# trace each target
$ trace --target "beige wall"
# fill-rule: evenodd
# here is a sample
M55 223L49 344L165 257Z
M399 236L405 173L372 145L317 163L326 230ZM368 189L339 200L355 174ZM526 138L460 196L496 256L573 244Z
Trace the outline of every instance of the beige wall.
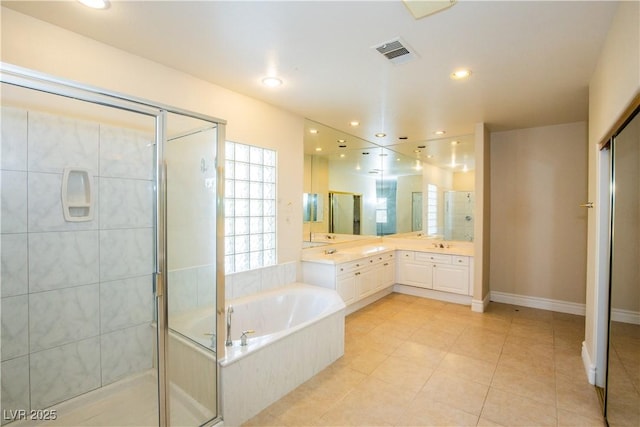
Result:
M278 262L299 260L301 246L300 233L302 226L301 204L303 165L303 118L256 100L209 83L165 66L141 58L2 7L2 61L84 83L221 118L228 121L226 132L228 140L271 148L278 151Z
M603 386L602 372L606 348L599 339L606 330L606 313L603 306L607 304L603 299L607 286L607 274L603 266L606 262L606 251L601 249L603 242L598 238L607 233L601 229L603 224L601 206L606 207L608 195L598 183L607 177L602 177L599 168L601 154L596 146L612 127L636 94L640 93L640 6L640 2L621 2L614 18L589 86L589 200L596 202L596 208L589 211L588 232L585 341L585 364L589 370L589 380Z
M488 301L490 286L490 233L492 213L490 204L492 191L491 180L492 161L491 156L491 136L485 123L476 123L475 128L474 151L476 164L475 179L475 198L474 245L473 297L472 304L472 311L483 312Z
M576 303L585 303L586 209L579 207L587 198L587 126L585 122L492 133L491 138L491 261L490 274L491 290L519 295L544 298Z
M475 191L475 171L469 171L467 172L458 172L453 174L453 186L452 190L457 191Z

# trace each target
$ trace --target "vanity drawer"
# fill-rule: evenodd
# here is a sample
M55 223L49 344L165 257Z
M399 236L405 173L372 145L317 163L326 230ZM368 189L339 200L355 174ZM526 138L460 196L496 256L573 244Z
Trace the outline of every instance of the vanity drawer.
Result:
M452 259L452 263L455 265L469 265L469 257L463 256L453 256Z
M370 265L369 261L365 258L366 259L362 259L341 264L337 265L336 274L346 273L355 271L368 265Z
M410 261L414 260L414 252L412 251L399 250L398 252L397 250L397 256L399 260L410 260Z
M375 264L382 263L386 261L391 261L395 258L394 253L392 250L391 252L383 253L369 257L369 263L371 264Z
M429 262L445 264L451 264L452 260L452 256L450 255L438 254L432 253L416 252L415 255L415 260L423 262Z

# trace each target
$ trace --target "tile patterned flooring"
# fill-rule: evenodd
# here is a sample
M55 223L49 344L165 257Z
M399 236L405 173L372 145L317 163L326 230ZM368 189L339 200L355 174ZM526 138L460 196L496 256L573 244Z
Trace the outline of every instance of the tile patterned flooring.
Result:
M345 356L248 421L245 426L590 426L605 426L595 388L587 383L581 356L581 343L584 338L584 317L491 302L486 314L473 313L465 306L394 293L346 317Z

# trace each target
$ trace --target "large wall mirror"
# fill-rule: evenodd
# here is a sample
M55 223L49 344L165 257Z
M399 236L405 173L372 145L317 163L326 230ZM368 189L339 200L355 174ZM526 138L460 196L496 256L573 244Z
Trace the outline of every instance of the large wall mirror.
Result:
M475 199L474 192L475 183L474 134L416 142L408 141L384 146L344 133L308 119L305 124L304 150L303 239L305 247L338 242L365 236L385 236L409 233L416 236L435 237L447 240L472 241Z

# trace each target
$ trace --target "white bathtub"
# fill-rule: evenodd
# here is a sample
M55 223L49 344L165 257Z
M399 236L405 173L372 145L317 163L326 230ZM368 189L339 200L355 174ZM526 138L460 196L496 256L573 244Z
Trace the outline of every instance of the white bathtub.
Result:
M229 301L227 305L233 305L231 335L234 345L226 348L225 357L220 359L222 388L222 412L225 426L240 425L335 361L344 354L344 303L336 291L304 284L296 283L276 289ZM240 346L240 332L250 329L255 330L255 334L250 335L246 346Z
M280 288L228 301L227 308L232 305L233 311L231 318L231 335L233 346L225 348L226 352L225 357L219 360L222 367L231 364L264 346L281 339L324 318L344 309L345 305L337 292L323 288L299 283L295 283ZM243 331L252 330L256 332L247 335L247 346L241 346L240 338Z

